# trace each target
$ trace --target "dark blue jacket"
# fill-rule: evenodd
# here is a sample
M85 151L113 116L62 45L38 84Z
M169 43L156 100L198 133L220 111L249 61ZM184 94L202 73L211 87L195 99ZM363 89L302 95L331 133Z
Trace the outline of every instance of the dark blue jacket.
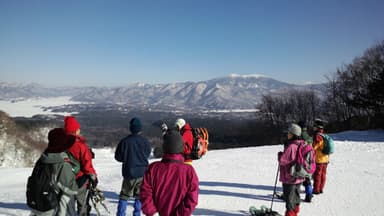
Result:
M118 161L123 163L122 170L122 174L125 179L133 179L143 177L146 169L148 165L148 160L151 151L151 147L149 141L145 138L138 134L131 134L120 141L116 149L115 154L115 159Z

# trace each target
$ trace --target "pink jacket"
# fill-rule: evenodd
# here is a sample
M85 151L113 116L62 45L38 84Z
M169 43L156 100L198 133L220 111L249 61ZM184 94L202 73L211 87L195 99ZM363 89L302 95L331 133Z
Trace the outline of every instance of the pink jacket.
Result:
M140 196L142 204L142 210L145 215L153 215L157 212L162 216L187 216L192 214L198 203L199 184L197 175L194 169L191 165L184 164L184 158L182 154L164 154L162 161L155 162L150 164L144 176L143 182L141 187Z
M280 172L280 177L279 179L282 183L287 184L298 184L303 182L305 178L293 178L291 175L291 171L292 167L296 160L296 156L299 143L301 142L305 143L304 142L303 140L289 140L284 150L277 160L279 160Z

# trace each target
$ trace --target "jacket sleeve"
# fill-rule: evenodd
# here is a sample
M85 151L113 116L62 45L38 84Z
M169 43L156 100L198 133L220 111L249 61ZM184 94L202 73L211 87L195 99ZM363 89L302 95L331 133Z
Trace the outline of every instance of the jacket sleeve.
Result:
M124 160L124 153L125 149L124 151L123 147L124 149L123 140L121 140L118 145L115 151L115 160L119 162L123 162Z
M279 160L279 164L282 166L286 166L291 164L292 163L296 160L296 152L294 148L292 146L293 144L290 145L290 146L286 148L284 152L282 154Z
M193 167L189 167L191 168L190 174L191 172L191 183L189 189L183 202L178 206L176 210L177 214L175 215L192 215L192 214L196 207L198 203L199 186L199 182L198 177Z
M157 211L157 209L154 203L153 197L153 193L151 171L151 165L145 173L140 191L140 198L142 205L142 210L145 215L150 215L148 216L154 215Z
M93 166L92 161L92 154L90 150L86 144L85 143L81 145L80 155L81 154L80 158L81 170L82 172L89 175L92 174L96 175L96 172Z

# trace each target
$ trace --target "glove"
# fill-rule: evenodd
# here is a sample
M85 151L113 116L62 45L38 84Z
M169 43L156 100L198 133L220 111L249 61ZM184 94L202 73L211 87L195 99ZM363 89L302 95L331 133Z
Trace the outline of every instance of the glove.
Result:
M96 175L92 174L91 174L89 175L88 175L90 183L92 188L96 188L98 183L98 179Z
M163 123L161 126L162 134L164 135L168 129L168 127L166 123Z

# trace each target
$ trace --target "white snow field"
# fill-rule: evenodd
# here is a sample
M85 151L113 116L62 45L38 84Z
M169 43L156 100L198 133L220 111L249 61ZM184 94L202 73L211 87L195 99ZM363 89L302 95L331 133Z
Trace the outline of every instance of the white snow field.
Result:
M299 215L312 216L380 216L384 215L384 131L380 130L373 131L350 131L331 135L335 138L336 151L331 157L331 161L328 167L327 183L323 194L315 196L312 203L302 203ZM248 214L248 210L251 205L258 207L262 205L270 207L272 194L277 168L277 152L283 149L282 145L275 146L255 147L209 151L205 157L193 164L198 174L200 182L200 188L199 203L193 215L239 216ZM31 172L32 168L0 168L0 215L29 215L29 211L25 201L25 186L27 178ZM117 204L122 178L121 173L121 164L114 161L114 149L95 149L96 156L94 164L99 176L99 188L104 191L107 205L113 216L116 212ZM285 206L283 202L276 199L272 209L284 214ZM131 215L131 206L128 210L128 215ZM281 183L276 185L281 191ZM108 215L104 212L101 207L102 215ZM91 215L96 215L94 210Z

